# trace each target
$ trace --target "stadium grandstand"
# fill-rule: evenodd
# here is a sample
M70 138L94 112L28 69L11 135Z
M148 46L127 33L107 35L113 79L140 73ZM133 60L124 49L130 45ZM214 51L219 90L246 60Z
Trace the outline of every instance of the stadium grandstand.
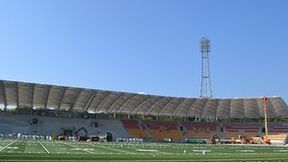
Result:
M224 140L239 136L256 137L261 137L265 131L264 123L263 98L227 98L223 99L217 98L198 98L172 97L142 94L80 88L12 81L0 80L0 135L3 137L16 135L24 138L35 135L39 137L47 137L57 139L64 139L85 137L84 140L94 137L95 140L113 140L124 138L133 138L142 139L145 141L153 141L186 142L192 139L202 139L206 141L212 138ZM271 140L286 142L288 127L287 121L288 111L287 105L281 97L268 97L266 106L269 119L269 133Z

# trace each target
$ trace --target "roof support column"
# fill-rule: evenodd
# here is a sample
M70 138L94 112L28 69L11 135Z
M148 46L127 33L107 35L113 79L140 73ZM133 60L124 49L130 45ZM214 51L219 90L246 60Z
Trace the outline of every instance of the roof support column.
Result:
M32 110L34 107L34 94L35 88L35 84L33 84L31 88L32 88L31 100L31 104L30 102L31 106Z
M48 103L48 101L50 93L52 86L49 86L47 92L45 101L44 108L47 109Z
M6 92L5 85L3 81L1 81L1 85L3 93L3 98L4 104L3 102L4 106L4 110L6 113L7 109L7 105Z
M96 92L92 92L92 93L89 99L84 108L83 112L86 112L91 105L93 101L97 94Z
M66 86L63 91L63 93L59 99L60 102L59 103L57 107L58 110L60 110L62 104L64 99L67 88Z
M83 90L80 89L77 93L77 95L75 100L73 104L71 105L69 110L70 112L73 111L76 105L76 104L78 101L80 97L80 95Z
M16 109L20 108L19 107L19 84L17 81L15 86L16 92Z

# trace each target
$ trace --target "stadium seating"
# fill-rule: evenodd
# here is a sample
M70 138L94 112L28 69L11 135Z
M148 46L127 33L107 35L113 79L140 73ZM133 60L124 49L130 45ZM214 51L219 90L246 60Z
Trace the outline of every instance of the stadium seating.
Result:
M123 125L127 131L130 137L142 138L143 139L148 139L149 137L145 131L141 128L139 127L140 123L136 120L121 120L121 121Z
M185 140L185 138L193 139L210 139L212 136L217 135L221 138L226 139L230 139L233 137L245 136L250 137L255 137L263 134L262 130L263 124L260 127L259 123L232 123L226 124L212 123L190 122L164 121L149 121L127 120L105 119L90 119L68 118L51 117L27 115L17 115L10 113L0 113L0 134L7 134L18 133L30 135L44 135L59 134L63 133L63 130L71 130L73 133L83 127L86 129L89 135L103 135L109 132L113 135L113 139L125 137L134 137L149 140L162 141L166 139L170 139L175 142L180 142ZM282 142L285 141L288 131L288 125L285 123L268 123L268 130L269 138L272 141L278 141Z
M270 134L268 135L268 139L270 139L271 143L275 143L284 144L288 142L287 139L287 134L285 133L280 133L276 134Z
M268 127L269 135L270 133L274 134L277 133L275 134L280 133L288 133L288 125L284 123L269 123Z
M268 137L271 141L273 143L283 143L281 144L288 142L287 140L288 126L286 123L269 123L268 128Z
M37 135L47 135L56 134L58 135L62 133L64 129L71 130L75 132L80 128L84 127L87 131L89 135L105 135L108 131L113 135L113 139L121 137L127 137L128 135L120 120L116 120L88 119L79 119L48 117L40 116L42 117L27 115L22 115L4 114L0 113L0 134L20 133L24 134ZM37 123L33 123L33 119L37 119Z
M143 122L145 126L146 127L147 127L151 133L157 141L162 141L166 139L170 139L173 141L183 141L184 137L182 132L180 131L179 131L177 122L173 121L145 121Z
M260 130L259 124L253 123L231 123L229 124L223 124L224 133L223 134L223 138L227 139L231 139L233 137L239 137L239 135L244 136L250 137L254 137L259 136Z
M220 134L218 133L217 124L218 123L206 123L188 122L184 122L182 123L186 128L186 132L185 134L186 138L195 138L206 139L210 139L212 136Z

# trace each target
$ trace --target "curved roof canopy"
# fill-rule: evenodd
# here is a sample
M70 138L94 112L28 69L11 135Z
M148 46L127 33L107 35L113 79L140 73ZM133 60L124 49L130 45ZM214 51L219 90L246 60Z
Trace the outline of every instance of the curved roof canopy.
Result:
M150 95L133 93L119 92L70 87L40 84L1 80L0 81L0 108L27 108L39 109L43 108L47 109L64 110L70 111L75 110L82 112L103 113L124 113L133 114L156 115L179 116L188 117L211 118L258 118L264 116L263 107L263 98L235 98L219 99L215 98L211 99L175 97L171 97ZM288 109L287 105L281 97L268 97L267 102L267 112L270 117L284 116L288 116Z

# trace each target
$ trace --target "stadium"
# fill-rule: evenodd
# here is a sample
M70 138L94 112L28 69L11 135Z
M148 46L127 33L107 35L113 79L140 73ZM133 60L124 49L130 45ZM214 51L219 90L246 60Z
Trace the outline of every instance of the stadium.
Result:
M0 0L0 57L0 162L95 162L225 162L263 162L288 161L288 77L286 68L288 57L288 19L287 0L248 1L238 0L232 1L196 0L56 0Z
M235 159L244 161L251 160L268 160L287 159L287 150L285 146L287 140L288 125L287 121L288 109L287 105L281 97L235 98L191 98L151 95L139 93L131 93L52 85L0 80L0 136L1 140L0 147L0 160L22 161L22 158L36 161L43 160L58 161L56 160L79 161L107 160L114 161L120 160L147 161L206 161ZM265 112L263 106L267 111L267 126L265 126ZM264 138L269 138L269 144Z

